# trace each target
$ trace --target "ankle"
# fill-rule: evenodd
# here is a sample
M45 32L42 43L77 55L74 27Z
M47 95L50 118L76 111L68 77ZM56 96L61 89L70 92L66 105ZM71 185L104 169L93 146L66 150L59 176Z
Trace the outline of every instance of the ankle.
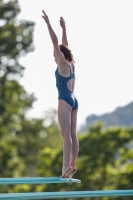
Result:
M70 165L73 169L75 167L76 169L76 162L70 162Z
M71 166L67 164L68 165L64 165L63 163L62 169L64 170L72 168L71 167Z

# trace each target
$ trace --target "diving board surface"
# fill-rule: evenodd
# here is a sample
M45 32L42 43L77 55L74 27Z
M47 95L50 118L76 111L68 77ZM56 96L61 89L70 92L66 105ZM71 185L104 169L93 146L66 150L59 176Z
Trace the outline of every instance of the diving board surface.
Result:
M63 178L59 177L24 177L22 178L0 178L0 185L6 185L21 184L42 184L57 183L79 183L82 181L78 179Z
M0 194L0 199L3 200L14 200L16 199L23 200L38 199L36 200L44 199L48 199L71 198L77 198L92 197L109 196L133 196L133 190L105 190L101 191L78 191L60 192L44 192L26 193L16 193Z

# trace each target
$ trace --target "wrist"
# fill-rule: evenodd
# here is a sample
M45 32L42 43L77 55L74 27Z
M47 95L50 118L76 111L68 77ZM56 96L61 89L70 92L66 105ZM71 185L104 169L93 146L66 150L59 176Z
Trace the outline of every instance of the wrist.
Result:
M62 27L62 30L65 31L66 31L66 27Z
M50 21L47 21L46 24L49 25L50 25Z
M65 30L66 30L66 26L63 26L62 29Z

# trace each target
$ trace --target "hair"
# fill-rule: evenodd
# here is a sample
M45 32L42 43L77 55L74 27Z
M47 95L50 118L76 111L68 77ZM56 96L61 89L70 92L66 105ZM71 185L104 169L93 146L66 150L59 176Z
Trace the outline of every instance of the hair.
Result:
M65 59L69 60L70 62L74 62L74 59L70 49L68 48L69 47L63 44L62 44L60 45L59 46L60 50L64 55Z

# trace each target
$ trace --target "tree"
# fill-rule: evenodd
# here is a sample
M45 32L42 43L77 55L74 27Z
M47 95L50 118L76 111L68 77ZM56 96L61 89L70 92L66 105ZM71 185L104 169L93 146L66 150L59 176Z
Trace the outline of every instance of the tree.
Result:
M3 85L7 79L14 79L15 76L10 76L15 74L20 75L22 75L24 68L24 67L20 65L19 60L20 57L34 50L33 44L33 40L34 22L27 21L23 20L24 21L19 21L17 20L17 16L20 12L20 10L19 5L17 0L12 0L7 3L4 3L4 0L0 0L0 25L1 23L0 30L0 73L2 80Z
M14 144L17 140L15 136L19 133L22 128L22 122L25 117L24 117L26 110L32 107L32 102L36 100L32 93L31 95L27 94L23 87L17 82L16 77L18 76L22 76L23 71L24 67L20 65L19 61L19 57L33 50L32 38L33 36L34 23L25 21L20 22L16 18L20 11L18 1L10 1L6 3L2 0L0 0L0 152L1 156L0 163L0 172L1 170L0 177L10 177L20 175L23 170L24 170L24 166L20 157L18 150Z
M25 20L21 21L17 21L17 16L20 12L19 4L17 0L12 0L7 3L4 2L4 0L0 0L0 177L8 177L37 176L39 175L38 166L40 165L37 161L39 152L43 151L43 148L49 145L51 149L55 147L56 143L56 139L55 134L52 130L56 131L57 141L58 139L59 129L57 125L56 121L54 121L55 115L55 110L48 111L53 119L49 126L45 126L44 123L46 121L47 115L40 119L27 119L25 115L28 110L32 108L32 104L36 99L34 94L28 94L22 86L18 83L17 79L23 75L24 67L20 65L19 58L25 54L34 50L33 45L33 40L34 22L30 22ZM11 188L16 188L13 190L17 191L20 189L18 185L14 187L0 187L1 192L11 191ZM51 138L55 138L53 142L51 142ZM60 142L57 144L60 146Z
M0 0L0 25L1 23L0 30L0 117L0 121L6 128L11 127L11 123L16 122L14 121L19 120L20 116L23 116L26 110L32 107L32 104L36 99L33 94L28 95L22 86L18 84L17 79L16 81L16 76L22 76L23 71L24 67L20 65L19 60L20 56L29 52L33 50L33 37L34 23L32 22L24 21L20 22L16 18L20 11L19 6L17 0L13 0L6 3L2 0ZM1 135L2 137L2 132Z
M4 145L3 141L9 137L11 140L11 135L16 134L21 128L20 124L26 110L31 108L33 102L35 98L32 93L31 95L27 94L23 87L15 80L17 75L22 76L23 69L25 68L19 64L19 58L23 53L27 53L33 50L32 40L33 34L32 32L34 27L34 23L25 21L19 22L16 18L20 11L18 1L10 1L6 3L2 0L0 0L0 128L0 138L1 142L0 145ZM2 170L1 176L7 176L2 173L6 170ZM7 159L5 159L3 167L5 167ZM4 151L1 147L3 153L3 157L5 156ZM5 140L8 141L10 140Z
M17 81L16 76L22 76L24 68L19 63L19 58L23 53L27 53L33 50L32 38L33 36L34 23L25 21L19 22L17 20L17 15L20 11L18 1L9 1L8 3L4 3L4 1L0 0L0 66L0 177L45 176L58 176L61 174L62 158L62 144L59 127L56 121L56 110L48 110L46 114L42 119L26 119L25 114L27 110L32 108L32 104L36 99L33 94L28 94L22 86ZM21 186L19 185L3 187L0 187L0 192L42 191L81 190L92 190L115 189L129 189L133 188L133 171L132 164L133 152L132 148L133 128L112 128L104 130L101 124L96 124L91 127L86 134L80 133L79 137L80 141L80 149L78 159L77 161L78 171L74 177L82 180L82 184L48 185L25 185ZM106 200L124 200L124 197L107 197ZM97 200L103 200L106 198L97 197ZM132 196L125 199L131 200ZM49 120L49 124L46 124L47 120Z
M58 184L54 185L50 184L45 186L41 186L41 190L50 191L71 191L102 190L114 190L133 189L133 151L132 147L133 143L133 128L116 128L103 129L102 124L95 124L91 126L87 133L85 134L80 133L79 138L79 142L80 146L79 151L79 155L77 160L77 164L78 170L74 177L75 178L81 179L81 183L69 184ZM62 161L62 150L56 154L52 160L51 166L55 166L51 168L54 176L60 176L60 168ZM125 197L97 197L96 200L124 200ZM126 200L132 200L132 196L126 197ZM91 197L93 198L88 198L93 200L95 198ZM38 185L36 189L40 188Z

